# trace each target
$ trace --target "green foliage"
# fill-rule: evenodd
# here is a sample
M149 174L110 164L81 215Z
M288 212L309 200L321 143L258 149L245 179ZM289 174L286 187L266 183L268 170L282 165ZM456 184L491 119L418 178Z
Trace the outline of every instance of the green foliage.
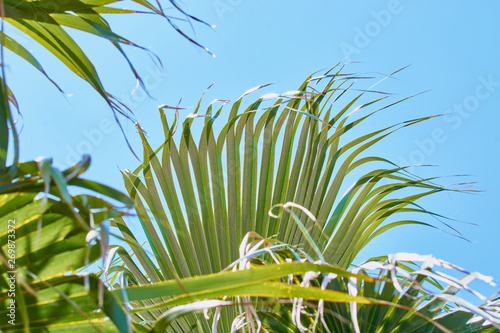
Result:
M0 327L2 331L19 330L30 331L60 331L69 325L82 332L93 328L101 332L121 331L127 333L129 324L123 307L96 277L77 274L75 270L94 262L106 253L110 227L103 222L113 217L122 216L125 212L99 197L85 194L71 195L68 188L72 185L97 191L100 195L116 200L129 207L133 204L127 196L106 186L79 177L89 167L90 159L87 155L80 163L64 171L60 171L53 167L51 159L40 159L36 162L20 163L14 180L0 183L0 217L3 222L0 227L0 259L3 264L0 269L0 294L1 312ZM7 307L13 303L13 312Z
M216 134L216 121L222 114L223 106L216 110L210 105L205 114L199 114L201 101L195 111L186 117L177 133L179 109L166 106L159 107L166 141L155 150L140 131L144 149L143 163L134 171L123 171L125 185L134 203L146 241L142 248L136 230L132 231L123 218L115 218L115 225L131 245L131 253L117 247L114 270L130 277L128 282L136 287L118 288L117 295L126 291L135 322L143 322L155 331L188 332L195 326L199 331L229 331L235 327L256 332L264 320L266 331L277 331L285 323L285 331L308 326L300 320L292 320L300 307L297 300L322 302L329 315L323 319L324 326L310 321L311 327L339 327L339 332L356 330L363 320L363 327L388 327L387 332L399 329L412 318L423 318L425 327L444 327L432 318L442 314L446 301L431 314L415 311L422 300L408 302L408 292L388 293L387 289L376 291L376 282L365 274L357 281L365 281L356 290L373 290L367 297L355 298L359 311L351 308L353 293L347 287L353 273L347 271L358 254L372 239L392 228L409 224L432 225L407 218L408 214L421 213L438 216L422 208L417 202L421 198L447 189L434 183L435 179L420 179L381 157L368 155L371 147L395 131L431 118L414 119L360 135L359 130L378 113L402 101L384 104L387 96L365 90L357 93L352 82L363 78L333 69L320 76L308 78L298 90L284 95L259 98L243 110L243 97L260 88L252 89L234 102L227 120ZM294 299L294 310L285 305L277 312L264 305L263 297L272 303ZM213 320L197 314L203 306L216 309ZM243 272L217 273L238 265ZM329 274L336 270L334 276L348 276L347 280L335 280ZM168 111L176 114L171 126L167 119ZM257 244L249 242L249 237L263 238ZM286 274L281 271L282 266L295 268ZM306 262L323 264L313 270ZM269 256L266 262L256 260L259 255ZM194 123L198 121L204 121L201 132ZM286 281L287 274L295 276L295 282ZM390 281L383 277L387 287L400 280ZM318 311L312 310L308 315L317 318ZM371 319L370 311L376 311L378 315ZM320 287L328 278L333 282ZM286 266L287 259L297 263Z
M132 202L127 196L109 187L80 177L90 165L90 158L86 155L80 163L64 171L54 168L50 159L45 159L19 164L19 141L13 109L19 110L19 104L8 86L4 68L4 54L7 49L25 60L43 74L62 92L57 83L52 80L35 56L17 41L5 32L6 25L12 26L41 45L75 74L88 82L113 110L116 119L117 112L130 119L130 110L114 98L103 86L94 65L77 43L68 33L68 28L88 33L107 40L120 52L127 62L139 85L145 88L141 78L125 53L123 44L144 49L116 33L110 27L103 14L125 14L142 13L162 16L177 31L192 42L201 47L173 23L173 17L166 15L159 2L155 4L148 1L138 0L134 2L144 8L144 12L111 7L123 1L96 1L91 0L51 1L0 0L1 25L0 38L1 46L0 91L0 216L4 222L0 233L2 250L0 254L2 261L0 285L0 298L2 306L1 330L46 331L67 331L69 324L73 330L85 332L94 329L101 332L115 331L128 332L131 327L123 308L95 276L83 276L76 274L76 270L106 256L109 236L109 218L123 216L125 210L116 207L116 202L131 208ZM14 326L7 322L7 304L14 299L17 317ZM81 192L96 191L100 196L82 194L74 196L68 191L71 186L79 187ZM170 3L185 19L205 23L185 13L173 0ZM11 276L15 281L15 299L10 295L11 284L7 281ZM115 200L115 205L103 200L102 196Z
M327 262L346 269L360 250L374 237L394 226L420 222L404 220L382 227L384 221L400 212L426 212L414 202L424 196L445 190L431 181L414 177L385 159L375 156L363 155L369 148L398 129L420 122L429 118L419 118L354 137L348 135L389 105L382 104L386 97L377 96L357 107L355 103L368 93L364 91L343 102L352 86L348 83L355 77L329 71L324 76L308 79L296 93L280 97L272 106L264 106L262 97L254 102L244 111L240 112L243 96L233 104L227 121L216 138L213 128L215 121L223 111L221 107L214 115L211 104L205 115L198 115L199 107L183 123L179 143L171 139L177 127L176 123L169 127L164 106L160 110L166 140L158 149L152 150L143 133L144 163L133 172L127 171L123 173L126 188L136 204L137 213L160 268L160 279L172 279L175 274L182 277L218 272L238 258L237 248L246 233L253 231L265 237L274 236L285 243L302 246L307 253L312 244L317 244L315 259L324 257ZM205 122L198 139L190 126L203 118ZM284 204L285 209L278 217L268 213ZM359 116L355 111L364 111L366 106L374 108L371 112ZM350 174L359 170L363 172L360 178L349 178ZM117 220L117 225L130 236L122 221ZM416 192L409 195L402 189L412 189ZM306 207L308 211L299 210L295 207ZM341 188L348 191L342 196ZM308 239L304 230L311 234ZM219 253L217 258L210 253ZM399 192L405 193L397 198Z
M117 113L131 120L132 113L130 109L115 98L104 88L101 79L92 62L74 39L68 33L68 28L87 33L108 41L117 49L127 62L139 85L145 90L145 86L139 74L129 59L123 48L125 45L147 50L119 35L112 29L102 14L139 14L158 15L164 18L170 26L192 43L200 47L205 48L191 38L174 23L175 17L167 15L159 2L153 3L146 0L132 0L145 10L143 11L123 9L116 5L125 2L122 0L50 0L2 0L0 4L1 23L0 38L1 46L0 105L0 177L9 177L4 174L7 167L7 151L9 147L9 132L11 132L14 154L13 167L18 163L18 138L11 109L11 105L19 109L17 101L7 85L4 70L4 47L28 62L44 75L62 92L57 83L51 79L48 73L43 69L42 65L32 53L5 32L5 23L9 24L42 46L76 75L88 82L91 86L105 101L113 111L116 120L121 127ZM184 12L174 0L168 0L169 4L185 19L194 21L207 25L206 23ZM15 170L11 169L12 173L8 176L12 177Z
M352 84L366 78L333 69L318 77L309 77L296 92L260 98L243 108L243 97L263 87L253 89L234 102L221 130L213 130L224 107L214 110L212 103L204 115L199 114L200 106L184 120L176 136L180 109L164 106L159 108L165 136L165 142L154 151L138 126L144 149L143 163L133 172L122 172L129 197L107 186L81 178L91 162L87 155L79 164L60 172L48 158L19 164L19 141L12 109L20 109L4 73L5 48L27 61L59 88L32 53L5 32L4 25L10 24L45 48L71 71L88 82L116 114L131 118L131 112L105 89L93 64L66 29L74 29L106 39L121 53L140 86L145 86L122 46L141 47L114 32L102 15L147 13L163 17L179 34L201 47L175 24L157 1L133 0L144 11L119 9L120 0L4 0L0 2L1 25L0 36L0 219L5 222L0 229L0 327L1 331L80 332L165 332L217 331L317 332L495 332L500 322L498 299L480 298L487 303L477 308L455 295L461 290L471 291L466 284L477 278L493 283L481 275L466 273L458 279L434 270L434 266L462 270L430 257L398 255L371 261L351 269L357 254L374 238L392 228L410 224L434 226L408 217L420 213L441 217L422 208L417 202L423 197L449 189L407 173L404 168L369 153L372 146L399 129L431 118L414 119L360 135L358 131L379 112L402 101L384 104L387 96L367 89L357 93ZM134 204L146 240L145 245L123 217ZM109 237L118 229L127 245L109 245ZM167 2L189 21L203 22L185 13L174 0ZM9 324L10 303L15 303L16 315L15 325ZM98 196L87 194L71 195L70 186L80 187L79 192L95 191ZM171 126L165 113L175 109L175 120ZM200 133L192 125L205 120ZM98 274L85 273L82 268L95 271L100 267ZM421 267L412 264L420 259L424 262ZM206 310L212 317L199 314Z

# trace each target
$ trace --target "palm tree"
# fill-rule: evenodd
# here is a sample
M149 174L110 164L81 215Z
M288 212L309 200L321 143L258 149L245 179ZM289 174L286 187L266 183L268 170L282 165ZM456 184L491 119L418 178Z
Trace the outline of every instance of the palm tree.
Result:
M358 134L362 126L378 114L403 101L387 102L387 95L369 90L356 91L354 83L368 78L346 73L335 67L321 75L308 78L297 91L279 95L266 95L251 103L242 112L243 98L260 87L251 90L234 102L220 130L215 130L217 118L222 117L224 104L215 110L211 103L204 114L200 114L201 100L194 112L186 117L180 126L179 108L160 106L165 142L154 150L139 130L144 149L143 162L136 170L123 172L125 186L134 203L144 238L121 217L115 218L113 223L132 247L113 247L117 259L112 270L129 277L127 286L116 286L120 292L126 293L134 322L141 322L157 331L187 332L196 327L200 331L230 331L236 327L244 330L287 331L297 329L314 329L339 332L361 331L396 332L426 332L435 328L446 330L450 317L440 320L432 320L447 310L448 300L424 289L421 284L428 281L437 286L428 267L401 276L394 272L392 283L381 265L379 275L375 280L362 267L348 273L358 253L374 238L392 228L410 224L430 225L407 217L417 214L439 215L427 211L418 204L418 199L442 191L462 191L460 184L452 188L436 185L436 178L420 179L382 157L365 154L368 149L397 130L419 123L432 117L414 119L363 134ZM310 323L301 319L299 300L318 301L309 314ZM238 271L240 281L216 273L230 269L250 269L246 274ZM212 319L192 313L205 307L217 308ZM294 299L292 307L285 305L276 310L268 304ZM460 289L456 283L438 295L454 294ZM481 316L474 329L498 315ZM286 273L279 269L288 262L297 270ZM459 318L464 323L474 316L469 313ZM268 276L251 277L266 268ZM175 114L174 123L169 124L167 112ZM299 266L307 263L317 265L314 269ZM296 277L292 280L287 282L287 273ZM353 300L365 306L353 307ZM323 316L322 325L318 324L319 313ZM196 122L204 122L201 130ZM483 329L491 329L491 322Z
M213 129L224 108L210 105L204 115L198 114L200 106L184 120L178 137L176 131L179 121L178 108L160 107L166 142L153 151L139 129L145 149L143 163L135 170L122 173L130 198L106 186L80 177L90 164L89 156L68 170L58 171L47 158L20 164L18 135L12 109L19 107L4 74L3 47L23 58L51 80L38 60L4 31L4 24L11 24L46 48L73 72L88 82L115 112L130 118L132 113L104 88L92 63L63 27L76 29L109 40L127 60L140 85L142 81L121 46L140 47L115 33L101 14L122 14L139 13L110 6L120 1L48 1L0 0L2 73L0 79L0 217L9 222L1 228L0 325L1 330L109 332L154 331L229 331L231 327L245 331L261 330L272 331L416 331L449 330L465 332L494 331L498 321L498 301L490 301L481 307L471 306L454 295L478 275L466 274L459 280L432 271L428 264L450 266L428 257L420 270L399 257L379 258L351 270L354 258L373 238L394 227L409 224L427 224L418 220L395 219L408 213L431 214L418 205L417 199L447 189L434 183L435 178L421 179L380 157L364 155L369 148L398 129L429 119L416 119L355 137L350 134L378 113L401 101L384 105L386 94L364 101L374 93L366 90L342 102L353 90L352 81L366 78L333 69L321 76L308 78L298 91L275 97L274 103L268 106L270 96L256 100L242 112L243 96L234 103L221 131ZM149 13L162 16L176 30L194 44L201 46L177 27L158 2L136 0ZM125 219L133 202L146 239L145 245ZM174 0L168 3L189 20L205 23L183 12ZM71 195L69 185L98 194ZM123 246L108 245L111 234L126 241ZM166 112L173 109L177 117L170 127ZM213 308L213 317L208 319L197 312ZM191 127L204 119L201 134ZM444 315L456 302L461 310ZM15 304L15 321L10 318L12 299ZM398 195L404 189L414 190L413 194ZM427 283L439 290L423 288ZM436 281L450 285L443 289ZM357 172L363 176L351 178Z

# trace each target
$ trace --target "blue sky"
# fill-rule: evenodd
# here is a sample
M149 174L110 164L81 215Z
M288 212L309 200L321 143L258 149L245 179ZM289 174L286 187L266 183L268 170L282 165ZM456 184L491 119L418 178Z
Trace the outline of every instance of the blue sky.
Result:
M164 65L160 70L145 52L128 48L128 53L142 75L154 99L149 98L139 90L134 91L135 82L115 50L104 42L80 33L73 33L95 64L107 89L129 105L155 145L163 139L157 109L160 104L176 105L183 97L182 107L193 107L206 87L215 82L205 99L235 99L248 89L260 84L277 82L265 92L282 92L296 89L311 72L331 67L348 56L347 72L388 74L407 65L412 65L392 79L386 80L380 88L400 98L428 91L386 113L378 125L428 115L447 114L399 133L379 146L377 152L400 164L436 164L431 170L413 170L419 174L448 175L467 174L466 180L479 183L474 188L485 191L479 195L445 194L424 203L430 209L459 220L478 224L473 226L456 222L452 224L472 242L464 241L438 230L420 227L406 227L392 231L377 239L361 254L360 258L398 252L429 253L473 271L479 271L500 280L499 248L497 244L500 229L497 208L500 191L498 164L500 160L500 135L497 128L500 121L500 20L500 2L493 0L474 2L401 0L346 2L319 0L305 1L219 0L185 0L184 9L216 26L216 30L195 24L196 39L216 54L216 58L189 44L159 19L144 15L124 18L108 17L112 25L120 34L158 54ZM21 105L24 126L21 136L21 155L24 161L50 155L60 167L67 166L83 153L90 153L94 161L87 177L123 189L119 169L136 168L137 162L128 149L109 109L86 84L71 74L36 45L18 35L19 41L33 50L46 69L68 94L64 97L39 74L14 56L7 57L9 82ZM124 127L137 152L142 151L133 124L125 122Z

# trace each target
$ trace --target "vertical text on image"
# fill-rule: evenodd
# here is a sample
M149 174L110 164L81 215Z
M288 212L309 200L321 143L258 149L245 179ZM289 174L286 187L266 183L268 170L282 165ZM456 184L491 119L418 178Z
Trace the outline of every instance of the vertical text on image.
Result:
M16 220L12 219L8 220L7 251L7 263L8 273L7 271L8 279L7 277L8 285L8 300L7 311L8 323L15 326L16 312L16 276L17 272L15 270L16 266L15 262L16 258Z

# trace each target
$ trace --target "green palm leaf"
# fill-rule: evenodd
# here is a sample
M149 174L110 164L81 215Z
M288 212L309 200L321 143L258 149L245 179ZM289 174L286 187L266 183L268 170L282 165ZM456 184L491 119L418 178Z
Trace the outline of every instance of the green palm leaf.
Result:
M105 255L109 233L104 221L124 215L126 211L115 206L99 197L86 194L71 195L68 188L72 185L91 190L129 207L133 204L127 196L111 188L78 177L89 167L90 159L87 155L80 163L64 171L60 171L53 167L50 158L19 164L13 180L0 182L0 217L4 222L0 228L0 261L0 301L2 305L0 327L2 331L64 331L71 326L75 331L128 332L132 330L127 314L117 298L106 289L98 278L93 275L76 274L77 270L94 262Z
M114 32L102 14L136 14L141 13L159 15L166 19L173 28L197 46L205 48L187 35L174 23L173 18L165 13L159 2L155 4L145 0L133 1L143 7L145 11L129 10L111 6L123 2L119 0L92 1L92 0L50 1L5 0L0 3L2 16L1 21L0 41L2 57L1 93L2 103L0 120L1 124L0 149L0 177L12 179L14 173L4 174L8 165L7 154L10 139L14 142L14 155L13 164L16 165L18 152L17 137L10 109L9 100L13 102L13 94L9 91L3 71L4 47L28 62L49 79L61 91L57 83L50 78L34 55L5 32L4 22L16 28L42 46L74 73L88 82L95 91L102 97L112 110L121 129L120 121L116 114L121 114L128 119L132 119L131 110L113 97L103 85L100 77L92 62L74 39L67 32L68 28L88 33L107 40L117 49L127 62L139 85L146 91L144 83L122 47L126 45L145 49ZM168 1L184 18L206 24L206 23L184 12L173 0ZM12 138L8 137L11 132Z
M384 104L386 97L367 90L356 92L351 81L367 78L332 70L316 78L309 77L297 91L276 97L272 104L267 95L243 107L243 97L264 86L249 91L233 103L227 121L216 134L215 122L222 113L222 107L214 113L211 104L204 115L199 115L201 100L195 111L185 118L176 136L178 109L165 106L159 108L165 134L165 142L154 150L141 132L144 150L143 163L133 172L126 170L123 174L126 188L134 202L146 241L145 250L140 247L136 230L130 230L125 219L115 219L115 224L132 243L130 250L137 258L133 268L137 277L154 283L216 273L240 258L237 249L245 234L254 231L266 238L272 237L286 244L292 244L311 254L313 260L324 259L328 264L346 269L351 265L356 256L373 238L394 227L407 224L429 224L406 219L398 220L399 213L418 213L431 214L414 202L421 198L446 189L430 179L420 179L381 157L365 154L371 147L395 131L431 118L427 117L407 121L353 137L351 132L358 130L379 112L402 101ZM188 318L184 329L197 322L206 330L210 326L202 316ZM224 330L230 327L230 318L237 316L233 308L223 309ZM127 267L132 263L128 252L119 252ZM167 112L175 109L175 120L171 126L167 120ZM362 169L364 174L357 179L349 175ZM193 129L199 127L200 118L204 119L203 130ZM275 216L280 205L285 211ZM165 311L160 305L155 310Z

